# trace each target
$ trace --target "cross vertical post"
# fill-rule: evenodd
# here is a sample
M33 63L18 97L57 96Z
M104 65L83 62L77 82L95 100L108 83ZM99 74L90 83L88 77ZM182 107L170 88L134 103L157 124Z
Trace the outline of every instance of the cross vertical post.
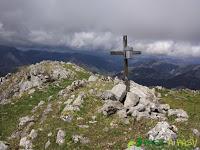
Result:
M111 51L111 55L120 55L124 56L124 79L126 86L126 92L129 92L130 90L130 83L128 79L128 59L132 58L133 55L141 54L141 51L134 51L133 48L128 46L127 43L127 35L124 35L123 38L123 51Z
M126 91L128 92L130 89L130 87L128 79L128 60L126 56L126 53L124 53L125 57L124 55L124 78L126 86ZM123 38L123 49L125 50L127 47L127 35L124 35Z

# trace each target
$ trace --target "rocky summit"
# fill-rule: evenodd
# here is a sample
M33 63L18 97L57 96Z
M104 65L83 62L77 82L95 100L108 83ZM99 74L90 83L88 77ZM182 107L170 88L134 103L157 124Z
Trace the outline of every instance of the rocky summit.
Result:
M5 77L1 77L0 84L1 125L0 150L14 149L37 150L47 149L51 150L62 149L145 149L198 149L200 146L200 92L186 89L179 90L160 87L148 87L140 85L130 80L130 91L127 92L124 82L116 77L105 76L98 74L94 74L72 63L68 63L55 61L44 61L33 65L21 67L16 73L8 73ZM161 140L163 141L161 145L155 143Z

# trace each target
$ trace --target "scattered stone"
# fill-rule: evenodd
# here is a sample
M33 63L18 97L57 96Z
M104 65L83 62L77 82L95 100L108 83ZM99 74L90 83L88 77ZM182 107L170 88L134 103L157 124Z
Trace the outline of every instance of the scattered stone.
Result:
M28 136L28 133L33 125L36 124L34 122L31 122L27 123L28 124L24 127L23 128L23 129L19 131L20 133L20 137Z
M113 120L110 124L111 128L117 128L118 127L118 123L117 125Z
M74 135L73 134L72 139L74 142L75 143L81 142L79 143L83 144L87 144L91 141L86 137L81 136L83 135Z
M189 120L186 118L176 118L175 121L178 122L185 122Z
M50 137L52 136L52 132L50 132L50 134L49 132L47 136Z
M91 89L87 92L91 95L96 95L96 91L93 89Z
M100 94L100 98L103 100L114 100L115 102L116 99L114 94L110 91L104 91L104 92Z
M157 93L157 97L160 98L162 97L161 93Z
M165 141L171 140L169 139L175 140L177 137L176 133L171 130L172 128L167 122L163 121L162 122L158 122L156 126L147 133L149 135L149 139L152 140L159 140L161 139Z
M94 124L98 122L94 120L95 121L89 121L90 124Z
M40 124L41 123L42 123L46 120L47 116L47 114L49 114L52 110L53 112L52 107L52 105L50 104L48 104L46 108L43 112L42 115Z
M115 98L119 101L123 101L124 96L125 98L126 92L126 85L122 83L121 83L119 84L118 84L112 88L111 92L114 94Z
M43 105L45 102L46 101L40 101L37 106L39 107Z
M35 91L35 89L30 89L32 90L29 90L28 94L30 95L34 93Z
M62 90L57 94L60 96L64 97L64 98L68 96L69 94L70 93L74 91L79 88L84 87L87 83L87 81L85 80L77 80L73 82L72 83L72 84L68 86L63 90Z
M78 125L79 128L89 128L89 126L87 125Z
M170 116L174 115L178 117L178 118L175 119L176 122L183 122L187 121L189 117L187 113L188 112L183 111L185 110L179 109L169 109L168 112L168 116Z
M46 102L44 101L40 101L37 106L34 107L31 112L33 112L33 113Z
M84 101L85 96L86 97L84 92L80 92L77 98L74 100L73 105L74 106L80 107Z
M65 131L64 131L60 129L57 134L57 136L56 143L60 145L64 144L65 140L65 135L66 135Z
M38 134L37 131L38 130L32 129L29 135L29 136L32 140L36 138Z
M124 107L127 108L133 107L138 104L140 99L138 95L134 94L135 93L128 92L126 98L124 102Z
M50 146L51 142L48 140L45 144L45 149L46 149Z
M6 142L0 141L0 150L7 150L8 148L8 146L4 143Z
M160 104L159 107L161 110L168 111L170 109L170 105L168 104Z
M169 109L168 112L168 116L176 115L177 117L188 118L188 115L184 110L180 109Z
M30 116L26 116L19 119L19 123L20 121L19 126L23 126L29 122L33 122L34 120L34 116L28 117Z
M200 132L196 129L192 129L192 131L195 136L200 137Z
M95 120L96 118L96 116L92 116L92 120Z
M64 121L69 123L73 120L73 116L69 115L64 115L66 116L61 116L61 119Z
M52 100L53 96L49 96L47 100L49 101Z
M98 80L98 76L94 75L91 75L88 80L90 82L94 82Z
M27 139L29 138L25 136L26 137L21 138L19 146L20 146L27 150L31 150L32 148L32 144L31 140Z
M123 104L118 101L115 101L110 100L106 101L102 108L98 111L102 112L104 115L108 116L113 114L118 111L118 110L123 109Z
M83 120L85 118L80 117L77 117L77 120Z

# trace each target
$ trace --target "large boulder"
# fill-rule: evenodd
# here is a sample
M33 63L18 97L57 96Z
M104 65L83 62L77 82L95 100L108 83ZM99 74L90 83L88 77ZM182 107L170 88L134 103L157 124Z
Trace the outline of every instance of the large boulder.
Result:
M140 85L134 82L135 81L130 81L130 92L131 92L139 96L141 100L142 99L151 101L155 101L156 99L156 97L154 91L145 86Z
M122 83L120 83L118 84L112 88L111 92L115 95L115 98L119 101L123 101L124 96L125 98L126 92L126 85Z
M124 102L124 107L129 108L134 106L138 104L140 99L139 100L139 96L131 92L128 92L126 98Z

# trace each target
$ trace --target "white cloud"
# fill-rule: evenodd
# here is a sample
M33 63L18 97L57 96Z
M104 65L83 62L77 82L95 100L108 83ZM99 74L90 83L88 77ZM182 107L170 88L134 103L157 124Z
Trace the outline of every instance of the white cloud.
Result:
M135 49L140 50L147 54L161 54L170 56L183 57L200 57L200 44L196 45L192 45L191 43L187 42L183 42L165 41L156 41L154 42L136 42L134 46Z
M74 35L68 40L68 44L72 47L81 48L98 49L111 49L115 47L118 42L119 39L115 37L112 33L108 32L101 33L89 32L80 32L78 33L74 33Z

